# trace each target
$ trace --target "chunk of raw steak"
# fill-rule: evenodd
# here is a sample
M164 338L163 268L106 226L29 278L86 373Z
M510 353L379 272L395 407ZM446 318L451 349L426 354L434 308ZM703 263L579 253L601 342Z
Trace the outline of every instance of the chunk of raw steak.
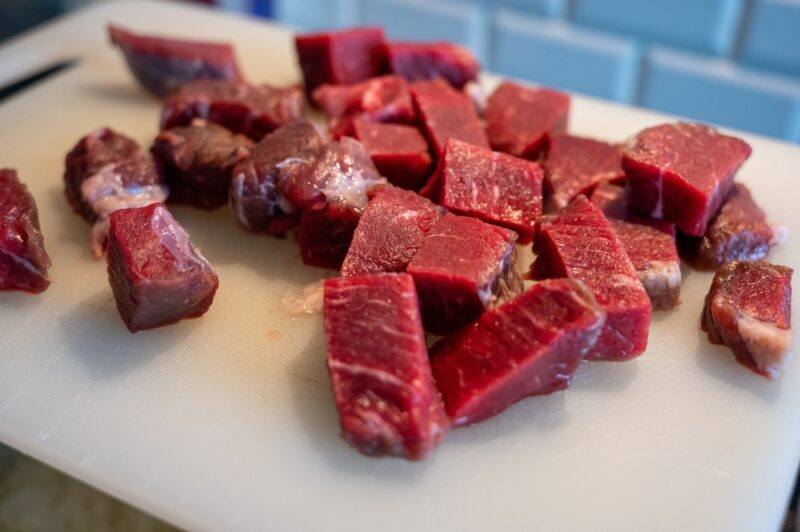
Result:
M535 248L537 256L532 269L533 276L537 279L566 277L581 280L594 291L596 299L607 313L607 319L601 335L596 344L587 355L587 359L604 360L626 360L641 354L647 346L648 332L652 312L650 300L622 243L601 211L584 197L580 196L556 215L542 222Z
M341 271L342 276L349 276L383 272L403 272L417 252L423 240L433 229L435 224L444 214L444 209L413 192L389 186L380 188L371 200L361 216L353 236L352 242L343 263Z
M410 81L416 81L442 78L458 89L463 88L468 82L476 80L480 69L480 64L466 48L452 43L444 42L390 42L384 45L384 51L389 71Z
M108 34L111 42L121 50L132 73L142 86L155 95L162 97L177 91L187 83L200 79L238 81L242 79L231 44L195 41L139 35L112 24L108 26Z
M545 191L549 198L550 205L556 210L563 208L580 194L589 196L597 185L607 182L618 182L626 178L621 165L621 155L619 149L614 145L594 139L559 134L550 136L548 153L544 163L545 173Z
M110 282L119 312L128 329L132 332L168 325L186 318L197 317L205 313L211 305L218 286L218 277L207 261L189 241L189 236L162 204L153 204L144 207L120 210L113 213L110 218L109 243L106 257Z
M546 151L551 135L564 132L568 124L570 101L569 95L551 89L525 87L509 82L503 82L489 98L484 113L487 134L493 149L529 159L536 159L542 152Z
M324 324L328 356L328 367L335 399L339 413L343 438L361 452L368 455L390 455L420 460L439 443L450 425L433 381L414 283L409 274L392 274L377 274L324 280Z
M460 141L451 139L447 143L437 171L424 191L437 203L456 213L477 217L484 221L512 229L518 233L520 243L531 243L542 211L542 191L543 171L539 164L499 152L495 152Z
M727 345L741 364L770 379L776 379L784 370L789 360L791 344L791 279L793 272L791 268L775 265L765 261L735 261L723 265L716 273L710 290L706 298L702 321L702 329L707 332L710 343Z
M170 201L187 204L206 209L215 209L227 203L233 167L247 156L254 143L247 137L240 134L234 134L222 126L196 118L190 125L162 131L156 138L150 151L164 170L170 190Z
M626 172L630 206L639 212L657 219L672 220L682 232L690 236L701 236L705 234L708 222L714 216L731 189L735 174L751 153L750 145L740 139L721 134L709 126L693 123L676 123L661 125L645 129L630 139L623 149L623 166Z
M16 171L11 169L0 169L0 290L19 290L34 293L42 293L51 283L46 271L52 264L44 246L44 240L40 228L37 206L33 197L24 184L20 182Z
M448 213L438 221L431 232L424 238L418 251L406 269L414 278L422 307L423 320L427 331L436 334L447 334L473 321L500 299L521 292L522 285L516 270L514 245L518 236L512 231L486 223L477 219Z
M465 94L454 89L444 81L438 78L433 80L415 82L411 84L412 96L419 120L436 156L441 156L447 140L452 139L460 140L481 147L488 148L489 144L485 133L476 113L474 105Z
M606 315L590 291L581 281L567 279L539 281L516 298L483 314L477 321L453 335L438 341L431 350L433 374L444 401L446 411L455 426L466 425L492 417L525 397L550 393L567 388L584 355L592 348L600 334Z
M380 75L384 69L384 61L382 45L385 41L383 29L379 28L362 27L300 35L295 36L295 45L300 65L305 81L306 91L310 94L319 86L325 84L347 84L357 82Z
M354 136L365 146L380 174L388 179L390 183L406 189L417 190L423 185L431 170L432 160L428 150L428 145L424 138L417 128L405 125L376 123L357 120L354 123Z
M314 124L304 121L283 126L265 137L250 150L250 154L233 168L230 192L230 202L240 224L244 228L252 231L263 232L277 236L285 236L286 232L296 226L299 220L299 210L284 195L279 185L285 180L301 182L310 172L328 142Z
M166 129L190 124L194 118L201 118L221 125L236 133L242 133L257 141L279 127L296 121L302 118L304 104L302 91L298 87L278 88L266 85L254 86L239 82L225 81L200 80L188 84L165 101L161 117L161 128Z

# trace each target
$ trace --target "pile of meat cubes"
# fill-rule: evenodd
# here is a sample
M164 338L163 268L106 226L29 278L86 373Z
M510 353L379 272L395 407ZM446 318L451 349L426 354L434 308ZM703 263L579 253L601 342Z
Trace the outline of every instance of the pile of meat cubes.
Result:
M251 84L243 76L230 46L141 36L112 25L110 36L143 86L163 99L161 129L149 152L121 133L105 128L86 134L67 155L64 181L68 203L92 225L92 250L107 259L110 282L121 316L131 332L161 326L204 313L211 306L219 278L164 203L182 203L209 210L228 204L243 230L280 237L295 233L305 264L341 271L339 277L324 280L324 322L330 375L344 438L365 454L422 458L439 443L449 428L487 420L522 398L565 390L583 361L626 361L645 353L652 311L680 305L681 258L698 269L717 269L701 320L711 342L727 344L742 364L771 379L785 367L790 346L791 269L762 260L785 236L783 228L769 223L748 189L734 178L752 150L745 142L698 123L667 123L641 130L622 145L568 134L570 96L558 91L503 82L485 99L477 82L479 64L464 48L446 43L388 42L380 28L361 28L296 36L296 48L305 88ZM46 289L48 265L33 201L12 170L0 172L0 286L37 292ZM305 118L306 98L327 117L327 129ZM521 265L517 251L531 245L536 260Z

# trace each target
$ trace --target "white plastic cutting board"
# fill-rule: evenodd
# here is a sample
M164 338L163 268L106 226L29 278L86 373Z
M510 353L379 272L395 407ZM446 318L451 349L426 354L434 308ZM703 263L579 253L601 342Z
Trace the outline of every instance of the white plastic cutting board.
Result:
M52 286L44 295L0 294L0 440L175 524L197 530L662 530L777 530L800 458L800 361L793 362L780 382L769 382L741 368L725 348L711 346L697 328L710 275L686 270L682 304L676 311L655 313L648 352L634 362L584 364L567 392L525 401L486 423L451 432L437 452L424 463L362 457L342 441L328 383L320 316L292 318L285 311L280 299L322 276L323 271L302 266L295 243L243 233L225 208L213 214L178 207L174 211L220 274L221 286L208 315L164 329L130 335L116 314L103 263L91 260L86 243L89 227L69 209L63 196L61 176L64 155L79 137L100 125L110 125L148 144L156 132L159 105L132 82L119 55L105 44L104 24L111 20L139 30L234 41L250 79L280 85L299 81L289 31L271 25L164 2L127 1L99 5L0 47L0 82L53 58L78 54L83 64L0 105L0 166L17 167L38 201L47 247L53 259ZM792 228L788 245L773 254L774 261L796 267L800 264L800 148L742 133L755 150L740 175L773 218ZM582 97L574 97L572 131L617 141L666 117Z

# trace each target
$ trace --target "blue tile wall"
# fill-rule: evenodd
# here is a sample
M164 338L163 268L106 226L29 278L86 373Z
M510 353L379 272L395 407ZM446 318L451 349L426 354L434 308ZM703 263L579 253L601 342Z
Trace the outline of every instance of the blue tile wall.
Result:
M471 45L479 8L471 3L448 0L362 0L362 22L366 24L375 24L384 26L390 38L402 40L445 40L467 45Z
M741 57L745 62L756 66L761 65L777 69L796 76L800 76L800 0L756 0L749 11L749 16L745 24L744 36L741 52Z

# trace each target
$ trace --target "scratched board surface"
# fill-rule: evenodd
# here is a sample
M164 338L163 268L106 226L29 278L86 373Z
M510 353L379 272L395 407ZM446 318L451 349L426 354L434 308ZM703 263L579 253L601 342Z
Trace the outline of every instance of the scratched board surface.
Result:
M250 79L282 85L299 81L289 30L186 6L141 2L105 3L0 48L0 79L31 63L76 54L82 65L0 105L0 165L16 167L38 200L47 247L53 259L52 286L44 295L0 294L0 440L180 526L198 530L438 530L539 529L676 530L773 530L778 527L800 455L800 363L794 361L781 381L772 384L741 369L724 348L710 346L697 327L710 275L686 270L682 304L676 311L655 313L648 352L632 363L585 363L568 392L524 401L489 422L450 433L439 450L424 463L362 457L341 441L327 377L320 316L291 317L281 301L325 274L301 265L296 243L243 233L226 208L211 214L177 206L173 211L220 274L220 290L207 316L163 329L130 335L116 314L103 263L92 260L87 247L88 225L70 211L62 192L63 156L79 137L98 126L110 125L148 145L156 132L159 104L133 84L119 56L104 43L103 24L122 21L133 28L234 41ZM772 217L791 228L790 243L772 256L776 262L798 266L800 187L796 187L800 148L747 135L755 153L740 174ZM572 131L617 141L666 117L576 96L572 112Z

